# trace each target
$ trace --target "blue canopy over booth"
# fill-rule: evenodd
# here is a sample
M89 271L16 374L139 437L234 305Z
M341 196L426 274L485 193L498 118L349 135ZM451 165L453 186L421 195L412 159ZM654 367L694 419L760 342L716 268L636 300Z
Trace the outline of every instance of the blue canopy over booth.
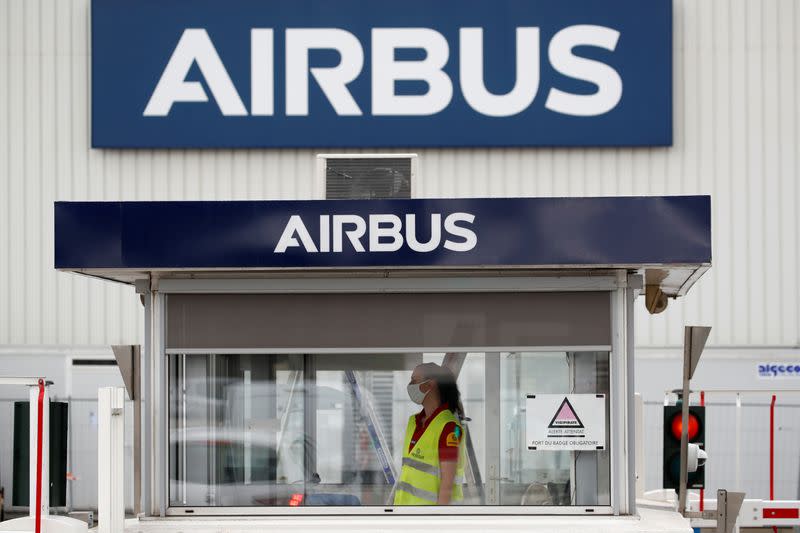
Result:
M285 269L512 269L575 270L622 268L647 272L647 284L657 284L667 295L682 296L711 264L711 225L710 198L706 196L664 197L528 198L306 201L118 202L56 202L55 207L55 267L129 283L153 271L255 271Z

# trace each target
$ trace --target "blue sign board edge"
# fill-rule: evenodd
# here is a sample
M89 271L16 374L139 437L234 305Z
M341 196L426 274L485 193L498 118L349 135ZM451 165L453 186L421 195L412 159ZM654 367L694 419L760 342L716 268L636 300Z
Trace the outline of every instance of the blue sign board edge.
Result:
M55 202L55 260L56 269L172 269L373 268L526 267L640 265L711 265L711 208L709 196L679 196L673 197L530 198L378 200L332 200L105 202ZM320 216L343 214L368 220L371 215L383 213L418 216L417 233L431 235L432 213L440 213L442 219L451 212L471 213L476 245L460 253L439 248L422 254L404 248L389 252L356 252L345 239L344 249L339 254L311 253L299 246L280 253L274 251L292 215L304 219L311 236L318 236Z

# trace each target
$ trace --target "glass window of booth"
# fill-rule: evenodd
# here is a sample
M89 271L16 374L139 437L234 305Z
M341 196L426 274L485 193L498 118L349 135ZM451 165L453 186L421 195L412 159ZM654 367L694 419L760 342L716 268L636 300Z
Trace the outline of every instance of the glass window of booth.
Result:
M610 435L606 426L604 450L530 450L526 434L527 397L534 394L602 395L607 426L609 403L609 351L529 348L516 351L383 351L350 353L201 353L197 350L168 354L169 416L169 504L173 507L228 507L374 506L419 505L432 492L439 496L443 478L454 480L448 499L430 504L475 506L610 506ZM460 393L460 406L423 422L416 416L426 408L413 402L409 389L426 382L414 370L425 362L447 367ZM425 445L429 455L412 453ZM397 495L411 491L416 499ZM402 470L410 464L417 470Z

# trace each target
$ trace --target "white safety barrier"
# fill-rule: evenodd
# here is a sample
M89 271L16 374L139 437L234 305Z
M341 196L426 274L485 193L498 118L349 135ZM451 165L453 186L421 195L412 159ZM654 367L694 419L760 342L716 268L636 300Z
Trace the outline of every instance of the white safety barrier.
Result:
M741 528L761 528L776 527L787 528L800 526L800 501L794 500L771 500L745 499L740 512L737 525ZM697 519L691 519L692 527L699 528L712 527L713 523L707 520ZM705 499L705 507L712 509L716 509L716 500ZM695 510L699 508L699 501L689 503L688 510Z
M106 387L98 389L98 533L116 533L124 531L124 388Z

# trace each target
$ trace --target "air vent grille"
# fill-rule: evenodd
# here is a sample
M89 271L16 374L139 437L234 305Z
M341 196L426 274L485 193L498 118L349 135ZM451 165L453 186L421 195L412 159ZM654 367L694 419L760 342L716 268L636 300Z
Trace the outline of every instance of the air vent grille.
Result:
M406 199L411 197L412 160L408 157L388 158L337 158L326 158L325 174L326 192L326 199L376 199L395 198Z

